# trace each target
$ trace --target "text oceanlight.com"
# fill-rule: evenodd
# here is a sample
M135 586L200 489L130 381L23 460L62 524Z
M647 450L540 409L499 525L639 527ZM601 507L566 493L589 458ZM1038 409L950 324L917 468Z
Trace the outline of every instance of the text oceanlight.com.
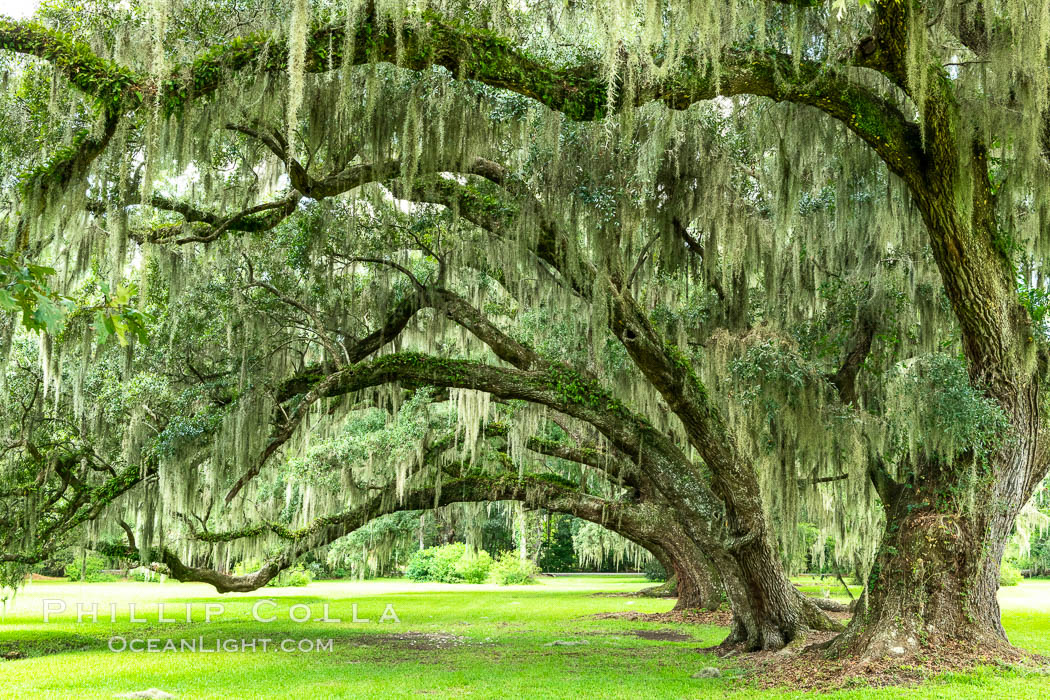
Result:
M333 651L333 639L299 639L247 638L207 639L203 637L175 639L145 638L128 638L121 636L114 636L109 639L108 645L110 652L155 653L186 652L197 653L279 652L294 653L329 652Z

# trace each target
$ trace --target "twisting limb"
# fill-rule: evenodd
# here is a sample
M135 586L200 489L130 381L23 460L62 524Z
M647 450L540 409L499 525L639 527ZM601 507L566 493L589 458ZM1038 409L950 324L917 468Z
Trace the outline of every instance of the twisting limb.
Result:
M858 398L856 383L858 374L870 352L877 325L874 319L868 313L861 313L856 322L855 329L849 340L846 357L840 368L829 379L836 389L841 402L845 405L856 405Z
M639 455L640 467L663 479L681 479L682 470L696 469L671 439L616 399L598 383L561 364L549 363L531 370L497 367L478 362L433 357L417 353L403 352L387 355L343 369L331 375L338 378L325 383L322 393L327 396L343 395L390 382L481 390L501 399L516 399L544 405L590 424L602 433L621 453ZM720 504L701 482L676 491L676 499L697 499L699 512L714 513L720 512ZM710 541L715 532L697 534Z
M67 188L72 183L82 181L93 162L107 147L115 134L119 121L118 114L108 112L104 115L101 128L97 133L90 129L84 129L78 132L69 146L59 149L49 161L22 176L21 187L23 194L33 194L39 196L38 207L46 207L51 197ZM28 245L28 223L24 215L19 223L18 249L24 251Z
M259 474L271 456L292 437L315 403L330 392L332 383L338 381L339 371L331 372L331 368L309 367L283 382L276 391L277 407L283 412L283 419L276 424L268 442L262 453L226 494L225 502L230 503L243 488ZM398 336L418 311L433 303L429 290L425 289L410 296L395 306L381 327L353 344L343 345L341 355L346 364L338 363L336 367L345 368L364 359ZM302 397L291 412L284 411L282 404L301 393Z
M261 472L262 468L271 456L290 439L304 419L315 402L328 391L332 385L337 382L338 373L329 375L323 379L310 391L304 396L286 420L276 427L262 453L253 464L234 484L227 493L225 497L225 503L229 504L244 487Z
M881 458L868 459L868 474L884 506L889 507L896 502L903 488L890 474Z
M849 473L843 473L835 475L822 477L818 477L806 479L799 479L799 485L815 485L825 483L830 483L845 480L849 478Z
M181 581L197 581L212 584L219 592L250 591L261 587L295 562L298 557L312 549L331 543L382 515L395 512L425 510L460 502L517 500L535 506L577 514L588 519L622 520L620 511L628 506L580 493L577 489L539 477L527 476L521 479L510 475L498 477L469 476L451 480L439 486L422 487L409 491L400 501L384 493L372 497L363 503L339 514L317 518L309 526L296 530L288 530L272 524L262 524L241 530L226 532L196 533L196 539L208 542L229 542L271 532L289 543L280 553L267 561L258 571L241 576L225 574L211 569L185 566L171 550L164 549L162 561L169 569L173 577Z
M526 448L536 453L561 459L592 467L601 471L613 482L635 490L647 501L659 501L663 498L650 479L632 463L620 456L590 445L570 445L541 438L537 436L531 436L526 441Z
M384 328L397 332L392 336L386 336L384 342L391 339L404 328L411 314L425 306L440 309L491 347L497 356L517 367L527 369L540 362L539 356L498 329L466 301L449 290L425 288L413 277L419 288L415 303L405 307L400 304ZM293 391L303 392L303 397L275 428L262 454L231 488L224 499L228 503L253 479L258 475L269 458L293 436L313 405L322 397L333 395L333 384L338 383L342 364L334 372L326 374L313 370L284 382L277 395L281 403L295 395ZM348 363L360 360L378 349L384 336L373 333L345 352Z
M270 225L274 226L295 211L301 198L296 192L279 200L260 204L250 207L228 217L212 227L210 231L197 235L190 235L174 238L173 242L178 245L183 245L191 243L207 243L215 240L240 221L246 220L266 222L263 226ZM160 243L165 242L169 239L161 235L150 236L150 241ZM264 213L272 214L263 217L257 216Z
M55 498L42 509L46 516L41 518L29 551L7 551L0 554L1 560L30 564L37 563L45 559L61 544L62 538L84 523L96 520L115 500L139 484L156 475L156 468L151 466L132 465L95 487L80 483L79 488L65 478ZM22 543L10 542L5 539L2 543L4 547L19 547ZM53 506L64 496L65 500L52 511ZM72 495L66 495L67 489L72 489Z
M424 296L419 294L411 294L395 305L390 311L382 326L347 347L347 363L353 364L362 360L371 355L396 338L401 333L418 311L426 307L427 302ZM298 395L306 393L327 374L329 368L319 365L312 365L304 368L278 385L274 397L279 405Z
M365 263L382 266L389 267L397 271L406 276L419 292L426 293L428 288L408 269L395 261L382 258L363 256L344 256L338 253L332 252L332 257L346 263Z
M245 289L256 287L263 289L285 304L293 307L304 313L313 324L310 329L329 353L336 366L343 366L348 359L346 347L339 343L324 331L324 326L316 311L296 300L285 295L270 283L255 278L254 269L250 257L242 253L247 268L247 281Z
M294 192L280 200L255 206L232 215L226 216L199 209L188 203L173 199L157 193L151 195L148 205L156 209L173 212L182 216L187 224L205 224L210 232L198 237L207 243L219 237L213 233L220 229L225 232L259 233L271 230L291 215L297 209L301 196ZM180 239L170 226L150 230L144 235L138 231L129 231L129 237L139 242L186 244L193 241L188 237ZM104 214L106 210L104 202L88 202L88 210L97 214ZM140 204L139 192L129 192L125 204Z
M461 79L471 79L533 98L575 120L599 119L624 105L607 103L609 93L621 97L628 92L621 89L610 92L604 78L608 71L598 64L586 63L561 67L533 57L493 32L462 26L431 12L423 13L420 23L390 24L379 17L371 4L354 25L353 56L342 55L347 38L345 23L316 29L308 37L304 69L308 72L324 72L348 62L358 64L387 61L416 71L440 64ZM817 63L784 54L732 49L720 57L720 74L716 77L712 67L688 62L662 82L643 87L632 97L637 104L659 100L674 109L684 109L695 102L721 96L748 94L812 106L839 120L872 147L895 172L906 172L917 164L920 153L918 129L892 104L860 84ZM216 46L187 66L180 66L161 85L157 97L165 116L181 110L188 101L205 97L220 88L228 74L235 71L282 72L288 67L287 42L254 35ZM65 48L73 43L61 34L30 23L4 22L0 27L0 48L39 56L72 73L89 68L102 88L81 80L76 86L111 102L142 102L153 87L125 69L104 63L83 46L71 51Z

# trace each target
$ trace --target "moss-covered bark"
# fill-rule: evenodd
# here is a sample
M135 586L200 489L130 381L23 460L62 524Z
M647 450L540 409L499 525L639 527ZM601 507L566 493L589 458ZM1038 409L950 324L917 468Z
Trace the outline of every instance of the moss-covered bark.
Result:
M959 472L971 470L964 463L959 470L943 464L938 478L927 472L924 478L905 484L882 482L887 518L886 530L866 586L863 604L847 629L831 646L832 654L854 654L864 658L901 657L924 653L925 648L945 643L972 644L974 649L994 650L1006 644L996 595L999 587L999 570L1004 548L1018 509L1004 502L1001 509L966 505L957 498L973 486L959 482ZM991 465L984 467L978 492L989 496L995 491Z
M954 85L940 65L922 65L911 69L929 73L924 95L916 95L917 86L906 82L908 35L904 28L920 12L917 3L877 3L878 46L884 69L914 95L921 105L926 154L919 166L900 171L922 215L947 296L961 328L962 345L972 386L998 404L1010 423L1010 434L986 454L974 448L951 460L927 453L908 468L906 478L897 484L878 464L871 471L887 514L886 531L866 589L864 612L853 619L846 633L833 644L834 652L864 657L901 656L919 653L923 647L951 640L994 645L1006 643L996 598L1000 560L1015 517L1047 472L1048 461L1040 458L1040 413L1039 386L1046 363L1031 330L1032 321L1016 292L1017 269L1010 247L1002 244L986 145L960 112Z

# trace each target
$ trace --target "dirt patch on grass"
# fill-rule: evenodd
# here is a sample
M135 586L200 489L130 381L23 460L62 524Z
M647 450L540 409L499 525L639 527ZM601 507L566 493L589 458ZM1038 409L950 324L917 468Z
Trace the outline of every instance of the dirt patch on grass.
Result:
M636 630L632 630L631 634L643 639L654 641L672 641L676 642L687 641L692 641L694 638L690 635L675 631L669 630L653 630L640 629Z
M427 650L437 650L454 648L466 645L469 641L467 637L453 634L441 633L408 632L396 634L361 634L339 640L350 646L372 646L404 649Z
M28 578L32 581L64 581L68 579L65 577L59 577L47 576L40 574L34 573Z
M644 589L640 591L630 592L598 592L590 594L590 597L609 598L609 597L622 598L649 599L676 599L678 594L648 593L643 592L648 589Z
M641 622L691 624L700 624L724 626L729 626L732 618L732 613L726 610L710 611L692 609L694 610L672 611L664 613L646 613L631 611L600 613L588 617L592 619L615 619Z
M992 649L956 642L949 642L906 659L885 658L861 662L854 659L828 659L822 650L813 647L834 637L834 633L811 634L806 640L807 647L798 651L760 652L725 655L744 671L740 678L761 689L780 688L810 691L828 691L845 688L876 688L894 686L913 686L926 682L939 675L950 672L969 673L979 666L991 666L1006 670L1022 669L1034 673L1050 673L1050 658L1026 653L1011 647Z

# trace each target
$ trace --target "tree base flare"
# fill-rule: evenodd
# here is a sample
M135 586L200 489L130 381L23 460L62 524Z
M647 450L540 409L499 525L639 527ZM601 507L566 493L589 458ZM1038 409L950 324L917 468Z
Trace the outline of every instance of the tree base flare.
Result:
M793 644L779 651L758 652L736 656L734 660L752 672L755 685L760 688L789 688L810 691L830 691L845 687L865 686L870 687L909 686L921 684L947 672L968 673L979 667L993 666L1003 670L1023 670L1029 673L1050 674L1050 659L1021 651L1002 642L993 648L961 642L949 642L933 647L921 647L920 652L897 658L886 656L875 658L839 657L829 658L827 651L836 636L825 632L815 632L807 636L802 649Z

